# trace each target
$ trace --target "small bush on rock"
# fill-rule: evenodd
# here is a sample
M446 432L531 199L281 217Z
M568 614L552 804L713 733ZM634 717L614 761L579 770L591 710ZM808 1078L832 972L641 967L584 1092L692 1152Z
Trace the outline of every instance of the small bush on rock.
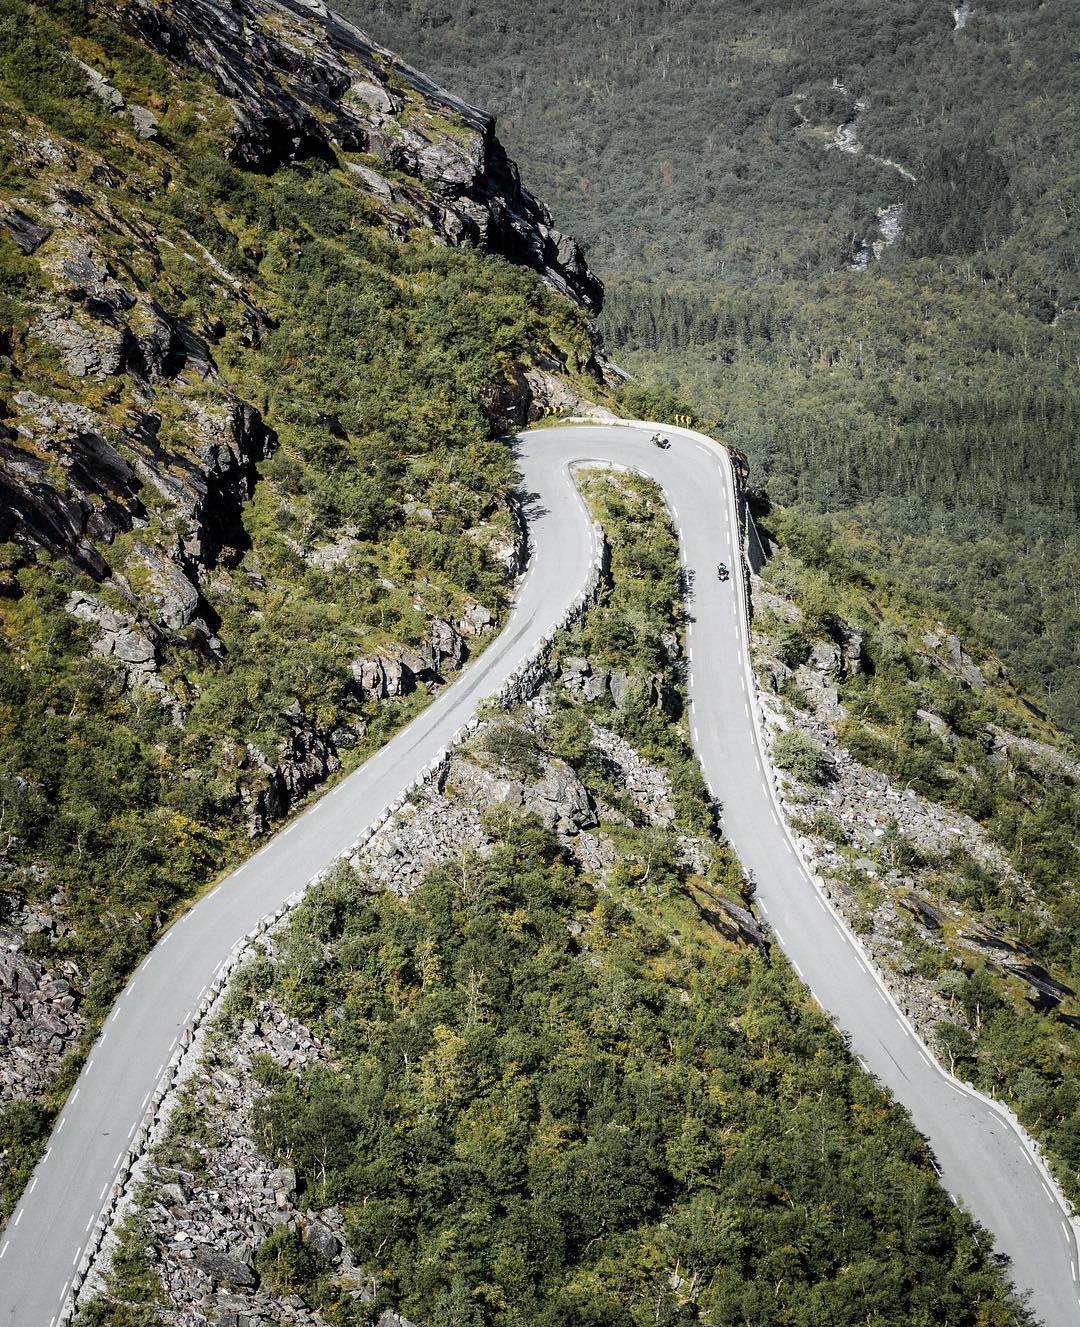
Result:
M825 783L830 776L831 766L827 755L819 744L795 729L789 729L780 733L774 741L772 751L774 761L779 768L789 771L802 782L818 785Z
M255 1255L255 1262L263 1288L275 1293L290 1294L313 1284L325 1267L324 1259L317 1251L303 1241L297 1233L284 1226L278 1226L264 1240Z

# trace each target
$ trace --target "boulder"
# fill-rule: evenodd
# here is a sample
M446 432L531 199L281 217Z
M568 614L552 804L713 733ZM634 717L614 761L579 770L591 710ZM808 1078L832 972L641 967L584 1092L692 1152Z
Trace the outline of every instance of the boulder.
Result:
M171 629L180 630L194 620L199 609L201 600L199 590L177 565L158 551L140 542L134 546L133 554L147 570L147 589L143 596L153 610L151 615Z
M156 643L136 621L117 612L94 596L81 591L72 591L65 604L68 612L77 618L99 628L99 637L91 646L92 652L105 658L115 657L132 676L139 676L155 672L157 667L157 654Z
M388 202L393 201L395 195L393 187L387 179L371 168L354 162L348 162L347 167L350 172L359 179L364 188L375 197Z
M52 233L51 228L36 222L24 212L17 208L12 207L0 215L0 222L7 230L20 252L26 256L32 255Z
M959 746L959 738L953 731L947 721L933 712L922 709L916 709L916 716L929 730L932 734L939 738L954 751Z
M257 1277L250 1263L219 1250L204 1246L198 1246L193 1250L192 1259L196 1266L216 1285L224 1285L236 1288L254 1287L257 1283Z
M864 642L862 634L849 624L841 623L839 628L840 668L840 676L842 680L865 670Z
M608 693L609 681L609 675L607 671L602 669L591 668L588 674L583 678L581 686L581 694L586 701L595 701L600 699Z
M945 640L950 668L970 687L975 690L985 690L986 682L981 670L963 649L958 637L954 634L949 634Z
M0 951L0 991L28 999L37 990L41 969L37 963L20 953Z
M76 58L74 62L82 69L86 77L86 87L109 111L118 112L124 109L126 104L122 94L106 80L102 74L91 66Z
M650 704L670 717L677 717L681 711L681 703L677 688L662 674L657 673L646 679L649 700Z
M815 643L811 651L807 666L827 678L839 677L841 654L839 646L832 641L828 640Z
M932 931L940 930L941 926L947 919L947 915L940 909L912 891L907 891L900 899L901 904L915 915L922 924Z
M317 1220L310 1220L303 1230L303 1240L326 1258L331 1261L338 1257L342 1248L341 1242L328 1227Z
M366 80L357 80L349 88L346 94L346 101L358 102L372 111L387 114L393 114L400 110L404 104L400 95L392 93L382 84Z
M131 120L137 136L144 140L154 140L159 136L160 121L158 116L148 108L138 105L131 105L128 109L128 114Z
M497 619L489 610L479 603L473 603L465 610L458 622L457 629L463 637L477 637L483 635L495 625Z
M565 835L574 835L578 830L597 824L594 806L587 790L570 767L559 761L552 761L539 779L525 788L524 804L527 809L536 813L548 828Z
M452 671L460 668L468 656L468 650L462 635L446 620L436 617L431 624L432 644L438 664L446 664Z
M631 680L628 674L622 670L613 670L610 675L609 682L609 688L613 702L617 709L622 709L628 698L631 687Z

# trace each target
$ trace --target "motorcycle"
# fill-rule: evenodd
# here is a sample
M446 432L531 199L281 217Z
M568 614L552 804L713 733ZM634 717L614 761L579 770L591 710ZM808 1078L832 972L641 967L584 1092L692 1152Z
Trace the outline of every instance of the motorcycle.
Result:
M730 573L726 565L721 563L717 567L717 571L718 579L722 582L728 581L730 577Z
M665 437L658 433L653 435L651 440L654 446L661 449L668 449L670 446L670 441Z

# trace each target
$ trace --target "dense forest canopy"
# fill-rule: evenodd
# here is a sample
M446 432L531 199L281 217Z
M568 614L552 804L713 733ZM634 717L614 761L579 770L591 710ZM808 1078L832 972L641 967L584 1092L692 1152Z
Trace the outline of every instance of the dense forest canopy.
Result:
M986 638L1062 726L1080 734L1080 628L1076 592L1078 366L1076 214L1080 203L1076 11L1026 0L986 0L956 11L947 2L754 4L751 0L633 0L617 7L555 0L539 19L531 5L377 0L361 8L348 0L359 21L501 115L501 127L563 221L587 239L609 285L603 325L617 360L652 390L646 400L694 410L705 425L745 449L769 498L823 514L866 535L884 559Z

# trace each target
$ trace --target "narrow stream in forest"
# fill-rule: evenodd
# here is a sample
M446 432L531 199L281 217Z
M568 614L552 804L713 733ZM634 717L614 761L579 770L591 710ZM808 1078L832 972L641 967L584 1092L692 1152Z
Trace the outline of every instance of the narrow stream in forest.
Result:
M861 271L867 268L871 260L880 259L882 253L900 238L904 206L902 202L893 202L877 209L877 237L864 242L848 265L849 270ZM860 98L855 101L850 116L836 128L831 145L838 150L852 155L863 154L880 165L895 170L907 183L915 183L916 177L910 170L891 160L867 151L858 138L857 122L870 103ZM834 81L834 88L844 92L842 85Z
M848 270L865 271L872 260L879 260L886 249L895 243L901 236L904 211L904 202L897 201L878 207L876 214L876 238L867 236L847 266ZM916 176L910 169L891 159L879 156L866 150L858 135L858 121L869 107L869 102L862 97L853 101L851 112L836 128L827 146L850 155L863 155L878 164L894 171L908 184L916 184ZM961 32L968 24L972 15L972 0L961 0L951 8L953 24L952 33ZM805 127L810 127L811 123L800 106L802 96L798 94L795 98L795 110ZM847 90L837 77L833 79L833 90L847 96Z

